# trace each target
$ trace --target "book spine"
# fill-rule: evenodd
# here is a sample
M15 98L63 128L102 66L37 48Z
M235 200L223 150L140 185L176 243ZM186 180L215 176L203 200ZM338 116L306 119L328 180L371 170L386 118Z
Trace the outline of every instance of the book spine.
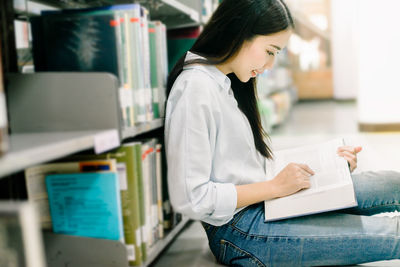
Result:
M150 159L149 155L152 149L149 145L145 143L146 144L142 144L142 171L143 175L144 195L145 218L145 233L148 243L148 249L154 244L154 240L152 232L152 179L150 169Z
M131 33L132 52L131 59L132 63L133 91L133 99L136 107L135 109L137 116L136 123L141 123L146 122L146 94L144 81L143 68L143 62L142 58L143 50L143 46L141 30L141 20L140 7L139 7L132 10L132 15L130 19L131 27L132 28Z
M140 213L139 206L138 183L135 169L136 167L136 154L133 146L124 146L119 148L116 152L110 155L111 157L115 157L119 163L126 166L125 174L126 180L126 187L121 192L122 206L123 210L125 241L128 252L128 261L131 266L140 266L142 263L141 236L140 229Z
M151 220L152 234L155 241L155 242L160 239L158 225L158 209L157 188L157 182L156 161L156 139L151 139L150 143L149 162L150 164L149 168L151 176Z
M126 56L125 45L125 34L123 30L124 20L123 16L118 12L114 12L114 20L110 20L110 25L115 28L115 32L117 45L118 69L119 78L120 84L119 94L120 98L120 104L122 115L123 123L125 127L129 127L130 123L128 117L129 113L128 112L129 105L126 99L127 92L126 91L127 84L126 65L125 54Z
M7 152L9 148L8 129L7 110L6 103L6 99L4 91L4 87L2 63L2 51L1 42L0 45L0 156Z
M148 13L147 8L141 7L141 29L143 53L142 54L143 69L144 83L145 92L146 110L146 120L151 122L154 118L154 114L152 106L152 94L150 74L150 53L148 27Z
M134 126L137 119L135 115L136 115L134 108L133 95L133 88L132 65L132 39L131 34L132 36L130 17L129 11L123 12L124 21L123 25L124 25L123 33L124 31L124 41L125 39L124 48L125 52L124 56L125 60L125 68L126 82L125 86L126 94L127 110L129 126Z
M162 199L163 201L162 192L162 166L161 157L162 149L161 151L162 145L157 143L156 148L156 164L155 171L156 169L157 190L157 205L158 225L158 234L160 238L164 238L164 226L163 228L164 220L163 216Z
M148 24L148 28L150 57L150 75L151 79L152 95L152 104L153 108L154 118L160 118L159 105L159 90L158 79L157 54L156 35L156 31L154 22L150 21Z
M164 24L159 21L155 21L156 31L157 61L157 65L158 73L157 74L159 92L158 96L159 100L159 107L160 117L164 117L165 101L165 94L166 86L168 71L167 57L166 34L166 29Z
M135 169L137 173L138 181L139 202L140 218L140 229L141 237L142 245L141 243L142 251L142 260L145 261L147 260L148 244L148 240L146 232L145 199L145 194L143 177L142 156L142 144L137 144L133 147L135 147L136 157L136 167Z

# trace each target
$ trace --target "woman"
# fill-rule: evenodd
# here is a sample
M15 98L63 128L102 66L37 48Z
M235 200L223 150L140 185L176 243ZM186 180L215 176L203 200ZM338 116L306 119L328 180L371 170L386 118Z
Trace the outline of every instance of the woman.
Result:
M182 57L170 74L167 89L168 96L165 123L165 138L167 154L169 190L172 204L176 211L201 221L207 233L211 250L220 263L238 266L294 266L345 265L400 257L399 238L397 230L398 219L364 216L398 209L400 193L400 174L393 172L367 173L353 176L356 195L359 204L358 208L266 223L264 217L263 201L292 194L310 186L310 176L315 173L307 165L291 163L271 180L265 181L265 158L272 158L272 153L265 141L267 136L262 128L256 102L255 77L273 66L276 54L286 46L294 25L289 11L283 0L224 0L216 11L190 51ZM338 147L338 154L347 160L352 171L357 167L357 154L362 147Z

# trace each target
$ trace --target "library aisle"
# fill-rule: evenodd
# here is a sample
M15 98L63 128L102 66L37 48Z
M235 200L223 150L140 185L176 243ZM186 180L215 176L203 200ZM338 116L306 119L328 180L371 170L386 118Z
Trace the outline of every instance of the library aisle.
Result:
M357 128L357 108L355 102L315 101L301 102L295 105L293 111L286 122L278 128L274 129L271 138L273 146L278 149L292 145L297 145L326 140L332 137L342 137L350 144L359 145L363 146L363 150L359 155L357 172L381 169L390 169L400 171L400 166L398 163L398 153L400 146L400 132L384 133L360 133ZM218 264L208 248L208 242L204 230L199 222L191 222L163 254L154 262L153 267L177 266L182 267L208 267L223 266ZM400 266L400 260L391 260L358 265L361 266L384 266L391 267ZM397 214L381 214L385 216L394 216ZM384 160L381 155L385 155Z

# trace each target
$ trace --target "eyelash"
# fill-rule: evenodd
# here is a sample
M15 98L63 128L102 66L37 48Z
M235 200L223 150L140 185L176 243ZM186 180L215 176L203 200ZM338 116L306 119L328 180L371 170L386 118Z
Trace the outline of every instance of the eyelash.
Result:
M266 51L268 55L273 56L275 56L275 53L272 52L267 50L268 51Z

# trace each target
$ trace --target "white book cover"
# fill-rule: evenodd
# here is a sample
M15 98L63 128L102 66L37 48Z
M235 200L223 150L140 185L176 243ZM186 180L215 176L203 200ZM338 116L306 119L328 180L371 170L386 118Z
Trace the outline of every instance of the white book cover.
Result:
M288 164L292 162L306 164L316 173L310 177L311 187L288 196L265 201L265 221L271 221L319 213L357 206L357 202L354 191L353 183L347 161L344 158L337 155L337 148L344 145L343 139L334 139L324 143L277 151L274 154L274 160L266 160L267 179L271 180Z

